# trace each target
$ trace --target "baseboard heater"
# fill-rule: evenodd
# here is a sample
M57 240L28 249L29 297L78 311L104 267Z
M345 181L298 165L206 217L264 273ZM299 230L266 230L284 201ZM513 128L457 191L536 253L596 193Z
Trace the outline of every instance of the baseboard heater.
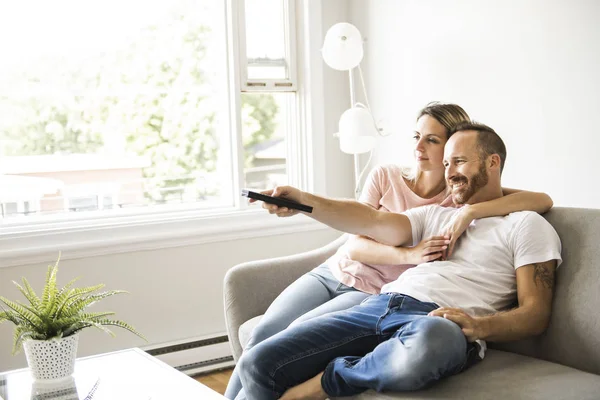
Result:
M183 341L164 344L143 348L147 353L158 358L162 361L182 372L192 376L200 375L214 371L232 367L234 362L229 345L227 335L220 335L216 336L190 339Z

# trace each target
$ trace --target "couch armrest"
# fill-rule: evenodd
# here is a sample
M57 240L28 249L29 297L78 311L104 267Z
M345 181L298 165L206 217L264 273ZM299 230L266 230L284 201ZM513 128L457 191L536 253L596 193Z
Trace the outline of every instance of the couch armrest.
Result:
M238 333L240 325L252 318L264 314L270 304L285 288L302 275L321 264L337 250L347 239L349 235L344 235L329 244L318 249L290 256L247 262L235 266L228 271L224 279L224 302L226 326L230 344L234 358L237 362L242 352Z

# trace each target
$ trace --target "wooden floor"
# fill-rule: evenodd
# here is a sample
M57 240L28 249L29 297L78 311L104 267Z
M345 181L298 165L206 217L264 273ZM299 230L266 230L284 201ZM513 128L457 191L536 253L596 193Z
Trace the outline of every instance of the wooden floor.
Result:
M199 376L194 378L194 379L215 391L221 394L224 394L227 384L232 373L233 369L228 369L219 371L204 375Z

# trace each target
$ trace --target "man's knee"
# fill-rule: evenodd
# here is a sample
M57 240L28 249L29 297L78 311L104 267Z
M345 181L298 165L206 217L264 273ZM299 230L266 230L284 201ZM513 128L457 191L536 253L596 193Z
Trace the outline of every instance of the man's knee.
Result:
M401 336L390 339L394 341L398 349L391 351L388 361L391 365L384 369L380 378L380 391L402 391L417 390L427 386L445 376L455 373L466 357L466 339L460 327L451 321L437 317L429 317L415 322L410 329L414 330L414 339L410 344ZM397 357L392 356L396 353Z
M447 319L439 317L426 317L414 322L419 333L420 342L431 352L437 353L441 351L446 352L451 351L459 353L465 353L467 344L465 335L459 325Z

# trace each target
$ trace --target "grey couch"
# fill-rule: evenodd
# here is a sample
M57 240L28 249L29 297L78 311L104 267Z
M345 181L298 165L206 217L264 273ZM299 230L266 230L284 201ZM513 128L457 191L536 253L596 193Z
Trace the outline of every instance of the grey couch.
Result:
M379 393L369 390L353 399L558 399L600 399L600 209L554 208L544 216L554 226L562 241L564 262L558 270L552 317L548 330L539 337L511 343L489 343L490 348L482 362L461 374L444 380L425 390L407 393ZM333 253L346 240L345 236L320 249L292 256L246 263L235 266L226 275L224 284L225 312L230 343L235 360L239 358L253 328L274 298L297 277L318 265Z

